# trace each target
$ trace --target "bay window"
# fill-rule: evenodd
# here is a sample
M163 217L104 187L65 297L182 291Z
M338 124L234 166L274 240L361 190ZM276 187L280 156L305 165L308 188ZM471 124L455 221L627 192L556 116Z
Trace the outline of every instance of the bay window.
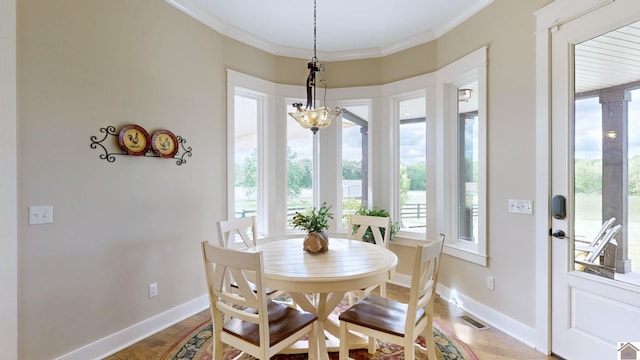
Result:
M278 236L293 231L290 221L295 212L311 208L325 202L332 207L335 217L329 228L330 233L346 233L346 218L360 207L386 209L401 228L396 237L396 244L412 246L412 242L434 239L440 231L448 235L443 252L485 266L487 259L486 218L486 64L487 48L483 48L433 73L378 86L331 90L333 103L343 108L343 116L314 136L286 114L305 88L279 85L228 70L228 103L229 145L228 184L233 184L235 191L229 191L229 213L238 216L257 214L259 227L266 236Z

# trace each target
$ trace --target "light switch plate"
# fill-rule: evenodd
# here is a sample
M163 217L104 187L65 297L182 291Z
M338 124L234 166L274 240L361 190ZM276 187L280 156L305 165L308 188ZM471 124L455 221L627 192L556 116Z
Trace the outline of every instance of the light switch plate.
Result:
M29 206L29 224L48 224L53 223L53 205L47 205L43 206Z
M533 204L532 200L516 200L510 199L509 202L509 212L511 213L524 214L532 215L533 213Z

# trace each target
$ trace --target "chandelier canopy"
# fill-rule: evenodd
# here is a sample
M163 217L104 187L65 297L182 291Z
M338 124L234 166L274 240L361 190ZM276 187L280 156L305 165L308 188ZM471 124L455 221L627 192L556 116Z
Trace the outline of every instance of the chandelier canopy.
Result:
M342 109L338 108L330 108L325 105L326 95L326 82L321 74L324 69L324 64L318 63L316 44L317 46L316 15L316 0L314 0L314 33L313 56L311 60L308 64L309 74L306 81L307 104L303 109L302 103L293 103L295 111L288 114L293 118L304 128L310 129L315 135L319 129L326 128L337 117L342 113ZM316 73L320 78L320 83L323 87L324 92L323 101L323 106L317 108L316 95Z

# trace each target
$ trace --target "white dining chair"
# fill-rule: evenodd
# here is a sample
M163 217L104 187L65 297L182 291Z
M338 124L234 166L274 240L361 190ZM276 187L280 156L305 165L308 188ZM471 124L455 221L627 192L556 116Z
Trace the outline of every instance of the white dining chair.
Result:
M245 251L215 246L203 240L202 250L213 324L213 351L214 359L223 359L223 344L227 344L256 358L266 360L306 336L310 339L315 339L318 328L316 315L273 301L266 296L264 285L264 265L262 252ZM316 359L318 355L317 341L309 341L309 359ZM231 274L238 287L233 288L229 283L227 274Z
M257 234L256 219L254 215L249 217L237 218L218 221L218 241L220 247L236 249L245 249L257 246ZM273 299L282 298L286 297L286 293L275 289L266 289L268 296ZM230 283L234 288L236 285L234 281L230 279Z
M256 219L254 215L249 217L237 218L218 221L218 235L219 245L226 248L247 248L256 246L257 242L257 236Z
M349 218L348 232L349 234L348 238L354 240L369 241L387 249L390 237L390 218L386 217L362 215L351 215ZM367 295L376 288L379 288L379 292L381 296L386 297L386 282L359 290L352 291L348 292L349 304L353 305L355 296L363 297ZM366 240L365 234L370 234L371 238Z
M433 318L440 259L445 236L441 233L439 239L429 244L418 245L413 266L410 292L408 303L403 303L372 294L368 295L363 299L339 315L340 325L340 340L339 359L348 359L350 332L362 334L369 337L369 353L374 354L376 350L375 339L404 346L404 360L415 360L414 344L417 338L421 333L424 337L429 359L436 359L435 347L433 335Z

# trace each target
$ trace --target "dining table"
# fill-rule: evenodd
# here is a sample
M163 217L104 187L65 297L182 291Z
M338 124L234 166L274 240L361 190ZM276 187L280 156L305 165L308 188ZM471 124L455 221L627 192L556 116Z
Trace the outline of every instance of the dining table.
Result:
M325 360L329 359L328 352L339 350L339 324L329 316L345 297L346 292L362 289L389 281L393 275L398 261L397 256L385 247L363 241L340 238L329 238L328 252L314 253L302 250L304 238L300 237L259 242L255 249L263 252L264 272L264 280L267 287L288 292L295 304L303 310L314 313L318 318L317 338L308 340L318 342L318 359ZM351 342L351 348L362 348L367 346L367 339L357 338ZM303 352L308 349L308 344L288 349L292 352Z

